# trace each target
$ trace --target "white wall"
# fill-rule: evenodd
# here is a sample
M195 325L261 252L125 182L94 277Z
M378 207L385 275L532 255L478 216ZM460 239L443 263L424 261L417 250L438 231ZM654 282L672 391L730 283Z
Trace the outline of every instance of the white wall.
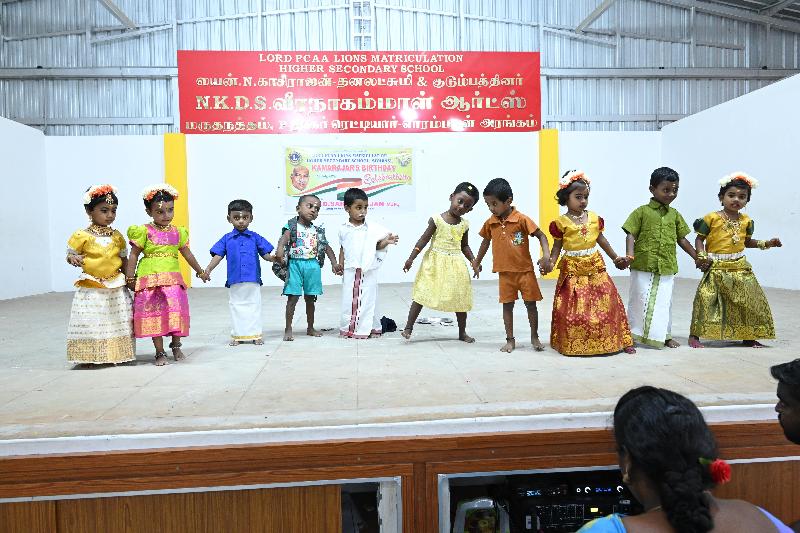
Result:
M784 244L784 248L765 251L748 250L748 257L760 282L766 286L800 290L800 282L796 270L800 237L793 222L800 213L800 189L795 184L800 161L800 137L795 129L800 122L798 99L800 94L800 74L666 126L662 132L662 155L664 163L676 169L681 174L681 186L676 206L691 226L693 220L719 208L717 196L720 177L741 169L761 182L745 211L755 222L755 238L763 239L779 236ZM698 276L687 256L681 254L681 276ZM689 238L693 242L694 233Z
M376 210L367 215L400 235L400 244L392 248L381 271L381 282L412 282L421 257L415 263L415 270L407 274L402 272L402 267L416 241L425 229L428 218L449 208L449 195L460 181L471 181L480 191L491 178L503 177L509 180L515 193L515 205L538 222L538 134L480 133L432 133L422 135L407 134L333 135L200 135L188 137L187 146L192 250L204 266L209 260L208 250L216 240L232 227L225 221L227 204L232 199L242 197L254 203L254 221L251 227L276 245L282 226L291 215L285 212L283 203L284 155L286 146L412 147L413 151L413 170L417 188L417 211L409 213L387 213ZM481 198L467 218L471 222L470 243L475 254L482 239L476 234L490 213ZM338 254L337 232L347 216L343 210L338 213L320 215L318 222L324 222L329 237ZM212 277L212 286L224 286L225 272L223 264ZM325 284L341 283L326 264L322 279ZM282 283L268 271L264 271L262 277L265 284L277 285ZM491 254L484 261L484 278L491 278ZM267 270L269 265L264 263L261 270Z
M14 298L51 291L50 270L46 252L49 246L50 236L48 225L48 213L45 162L44 135L40 131L0 117L0 174L5 198L0 213L0 226L3 230L3 242L6 252L4 260L0 264L0 299Z
M414 178L417 184L417 211L410 213L388 213L373 209L369 216L401 235L401 244L392 248L380 275L383 282L413 281L415 271L402 273L402 266L430 216L448 209L451 190L462 180L472 181L480 191L492 177L506 177L515 191L515 205L546 229L550 221L540 220L538 209L538 134L501 133L485 134L434 133L422 135L338 135L322 137L317 135L200 135L187 137L191 248L203 266L209 261L208 248L231 227L225 219L227 203L234 198L243 197L254 203L254 221L251 227L276 244L280 228L290 216L283 209L283 162L285 146L411 146L414 154ZM86 225L86 218L79 201L83 191L92 183L111 182L119 188L121 202L115 227L124 232L128 225L147 221L138 195L143 186L163 180L163 141L161 136L128 136L124 137L46 137L47 166L51 216L50 224L53 291L71 291L75 273L63 260L65 243L72 231ZM660 148L658 132L563 132L559 140L562 168L582 167L594 182L590 207L606 219L608 238L619 252L624 251L624 236L619 228L628 212L648 199L647 178L660 161ZM481 199L467 216L471 224L470 243L476 253L481 240L477 232L490 213ZM320 215L337 250L336 234L346 215L342 212ZM225 279L225 265L219 266L209 286L223 286ZM271 285L281 284L262 263L263 281ZM484 261L483 279L491 279L491 252ZM340 283L326 265L323 281L327 284Z
M89 222L82 204L82 197L86 189L93 184L110 183L118 188L120 202L114 227L118 229L125 235L128 225L141 224L148 221L140 195L142 189L149 184L162 182L164 174L163 149L163 137L156 136L49 137L45 138L49 209L50 261L47 266L48 276L52 276L52 291L71 291L79 270L65 263L65 254L68 238L75 230L86 227Z
M756 238L781 237L786 247L766 252L754 250L748 256L765 286L800 289L800 280L792 271L800 236L785 231L798 212L800 189L792 186L789 176L800 166L797 138L789 128L800 121L800 110L795 101L800 91L799 75L674 123L660 132L561 132L559 141L561 169L582 168L592 180L591 208L606 219L606 235L618 253L624 251L624 235L620 227L628 213L649 199L648 178L653 169L666 164L681 173L681 191L674 205L689 222L717 208L718 178L735 170L744 170L762 181L746 211L756 220ZM381 274L383 282L413 281L414 272L404 274L401 267L431 215L446 210L451 189L462 180L472 181L480 191L492 177L507 177L515 190L515 204L545 228L550 221L538 220L538 133L434 133L428 134L314 135L200 135L187 138L191 247L203 266L208 262L208 248L230 228L225 219L227 202L241 196L255 205L253 228L274 243L287 216L283 207L283 159L285 146L410 146L414 151L414 178L417 184L417 212L389 214L375 210L368 215L401 235L401 243L391 251ZM93 137L46 137L35 130L0 119L0 153L11 180L21 180L44 194L42 159L46 148L46 164L49 231L43 229L31 240L26 204L11 202L2 213L3 228L23 228L29 233L19 242L22 261L4 263L0 271L18 282L0 287L0 299L51 290L70 291L76 272L64 263L65 242L71 232L87 224L79 198L91 183L110 182L119 187L121 204L116 225L119 229L147 220L138 194L143 186L163 180L163 141L161 136ZM467 217L471 222L470 242L475 252L480 244L478 229L490 213L481 200ZM338 226L345 220L345 212L321 215L335 247ZM679 251L681 277L698 277L692 263ZM220 266L210 286L223 286L225 277L224 266ZM48 242L51 264L43 265L40 245ZM263 280L270 285L280 284L264 264ZM327 284L340 282L326 267L323 281ZM486 257L483 277L490 278L491 255ZM45 273L34 270L51 269L52 286ZM11 229L8 239L23 234Z
M590 201L588 209L603 217L606 227L604 234L618 254L625 255L625 235L621 227L630 212L637 207L650 201L649 178L653 170L661 165L661 132L561 132L559 136L559 159L562 173L570 169L582 169L591 181ZM617 271L607 259L610 275L624 275L621 271Z

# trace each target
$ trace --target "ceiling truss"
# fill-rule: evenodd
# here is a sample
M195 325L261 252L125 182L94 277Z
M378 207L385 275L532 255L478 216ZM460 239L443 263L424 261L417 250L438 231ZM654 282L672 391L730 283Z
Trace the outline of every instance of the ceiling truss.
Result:
M746 9L711 0L640 0L687 10L689 14L686 37L658 35L658 30L639 32L622 31L617 22L617 27L592 28L594 24L613 8L622 10L621 3L614 0L598 0L595 8L576 26L562 26L531 21L507 20L464 13L463 0L454 12L371 2L372 9L410 11L457 18L462 33L465 21L474 19L521 25L565 38L578 40L594 45L617 49L618 57L621 37L687 44L692 58L689 68L654 69L650 68L574 68L564 69L542 68L542 78L631 78L642 79L777 80L798 73L794 70L763 70L755 68L693 68L694 49L701 46L744 51L743 44L701 41L695 38L694 21L695 13L703 13L800 34L800 19L786 18L785 9L795 4L800 5L800 0L764 1L764 8ZM201 22L245 18L258 18L289 13L352 9L352 0L326 6L305 7L279 10L266 10L263 1L260 10L223 16L180 19L176 16L171 20L138 24L117 5L118 0L97 0L120 24L115 26L91 27L88 10L84 28L31 35L6 35L0 19L0 48L5 41L34 39L86 33L90 45L135 38L154 32L172 31L176 50L178 29L181 25ZM177 69L172 66L162 67L0 69L0 80L44 80L102 78L169 79L173 88L177 92ZM177 117L95 117L71 118L17 117L18 121L32 125L170 125ZM677 120L679 115L596 115L589 116L551 115L548 120L569 122L594 121L600 122L653 121L659 122ZM0 0L0 17L4 5L20 2L39 0ZM374 36L369 34L370 41L374 44ZM462 49L465 37L461 34Z

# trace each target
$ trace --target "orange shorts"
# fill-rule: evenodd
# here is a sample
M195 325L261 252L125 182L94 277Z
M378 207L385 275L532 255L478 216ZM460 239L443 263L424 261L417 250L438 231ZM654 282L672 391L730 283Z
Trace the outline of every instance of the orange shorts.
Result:
M518 293L521 293L523 300L527 302L534 301L539 301L543 299L536 277L533 271L528 271L524 272L499 272L499 299L500 303L508 303L513 302L518 299Z

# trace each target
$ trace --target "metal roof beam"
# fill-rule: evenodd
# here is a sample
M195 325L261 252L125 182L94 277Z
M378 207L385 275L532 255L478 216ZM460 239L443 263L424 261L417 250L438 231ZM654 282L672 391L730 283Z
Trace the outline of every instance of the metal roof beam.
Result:
M785 78L800 73L800 70L783 69L777 70L770 70L745 68L611 68L542 68L541 75L550 78L627 78L648 79L652 78L679 79L728 79L773 80Z
M174 25L170 24L166 25L140 29L92 39L90 43L95 44L112 41L116 41L128 39L140 36L145 34L172 29Z
M10 119L30 126L39 125L44 125L48 126L57 125L152 125L173 124L173 117L79 117L75 118L69 117L10 117Z
M642 79L655 78L684 79L734 79L773 80L780 79L800 73L800 70L792 69L714 68L544 68L540 71L542 76L557 78L638 78ZM150 79L165 79L177 76L177 67L104 67L100 68L12 68L0 69L0 79L78 79L82 78L103 79L131 78Z
M686 114L640 114L622 115L618 114L600 115L587 115L569 114L559 115L547 115L543 116L543 122L645 122L677 121L687 116Z
M127 16L124 11L117 6L113 0L98 0L102 6L106 8L113 16L129 29L136 29L137 27L136 23Z
M644 0L650 2L685 9L690 11L695 8L695 11L731 19L758 24L769 25L773 28L785 30L791 32L800 34L800 23L796 23L788 20L775 18L759 14L755 12L733 7L694 0Z
M583 21L579 23L575 30L577 32L582 32L590 25L595 21L612 6L615 0L603 0Z
M564 30L546 26L543 27L543 31L554 34L563 36L571 39L593 43L613 48L617 45L614 40L599 38L601 37L595 37L569 30Z
M779 12L784 8L793 3L796 0L783 0L775 2L775 3L760 10L759 9L759 14L765 15L770 17L775 15Z
M0 79L60 79L103 78L108 79L129 78L152 79L164 79L177 76L177 67L103 67L101 68L0 68Z

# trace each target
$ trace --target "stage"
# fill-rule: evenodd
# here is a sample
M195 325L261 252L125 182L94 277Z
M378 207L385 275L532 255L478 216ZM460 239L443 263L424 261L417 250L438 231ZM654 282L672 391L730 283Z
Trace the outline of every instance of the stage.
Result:
M197 288L190 290L191 336L183 343L187 361L154 367L151 341L138 340L137 363L77 370L65 360L65 331L73 293L52 293L0 302L0 362L0 455L146 447L402 435L492 432L564 427L603 427L618 397L631 387L647 383L688 394L714 421L772 419L776 385L769 374L769 366L798 356L790 341L800 333L800 321L794 307L797 291L766 289L780 338L765 342L769 348L751 349L724 342L709 342L699 351L686 346L695 280L676 281L673 328L681 348L657 350L639 346L638 354L583 358L565 357L550 349L535 353L530 345L524 306L518 303L515 317L517 350L508 355L499 351L505 337L495 281L475 281L475 309L468 316L468 333L477 339L473 345L458 341L456 326L417 324L410 342L395 332L378 339L354 340L337 337L340 286L328 286L317 304L317 329L335 328L320 338L306 337L303 304L297 306L294 342L282 342L284 302L277 287L263 287L265 345L228 347L229 319L226 288ZM410 304L411 284L381 285L380 308L402 328ZM541 340L548 342L554 280L540 281L545 299L539 303ZM627 292L627 277L614 278L624 300ZM453 316L425 309L420 317Z

